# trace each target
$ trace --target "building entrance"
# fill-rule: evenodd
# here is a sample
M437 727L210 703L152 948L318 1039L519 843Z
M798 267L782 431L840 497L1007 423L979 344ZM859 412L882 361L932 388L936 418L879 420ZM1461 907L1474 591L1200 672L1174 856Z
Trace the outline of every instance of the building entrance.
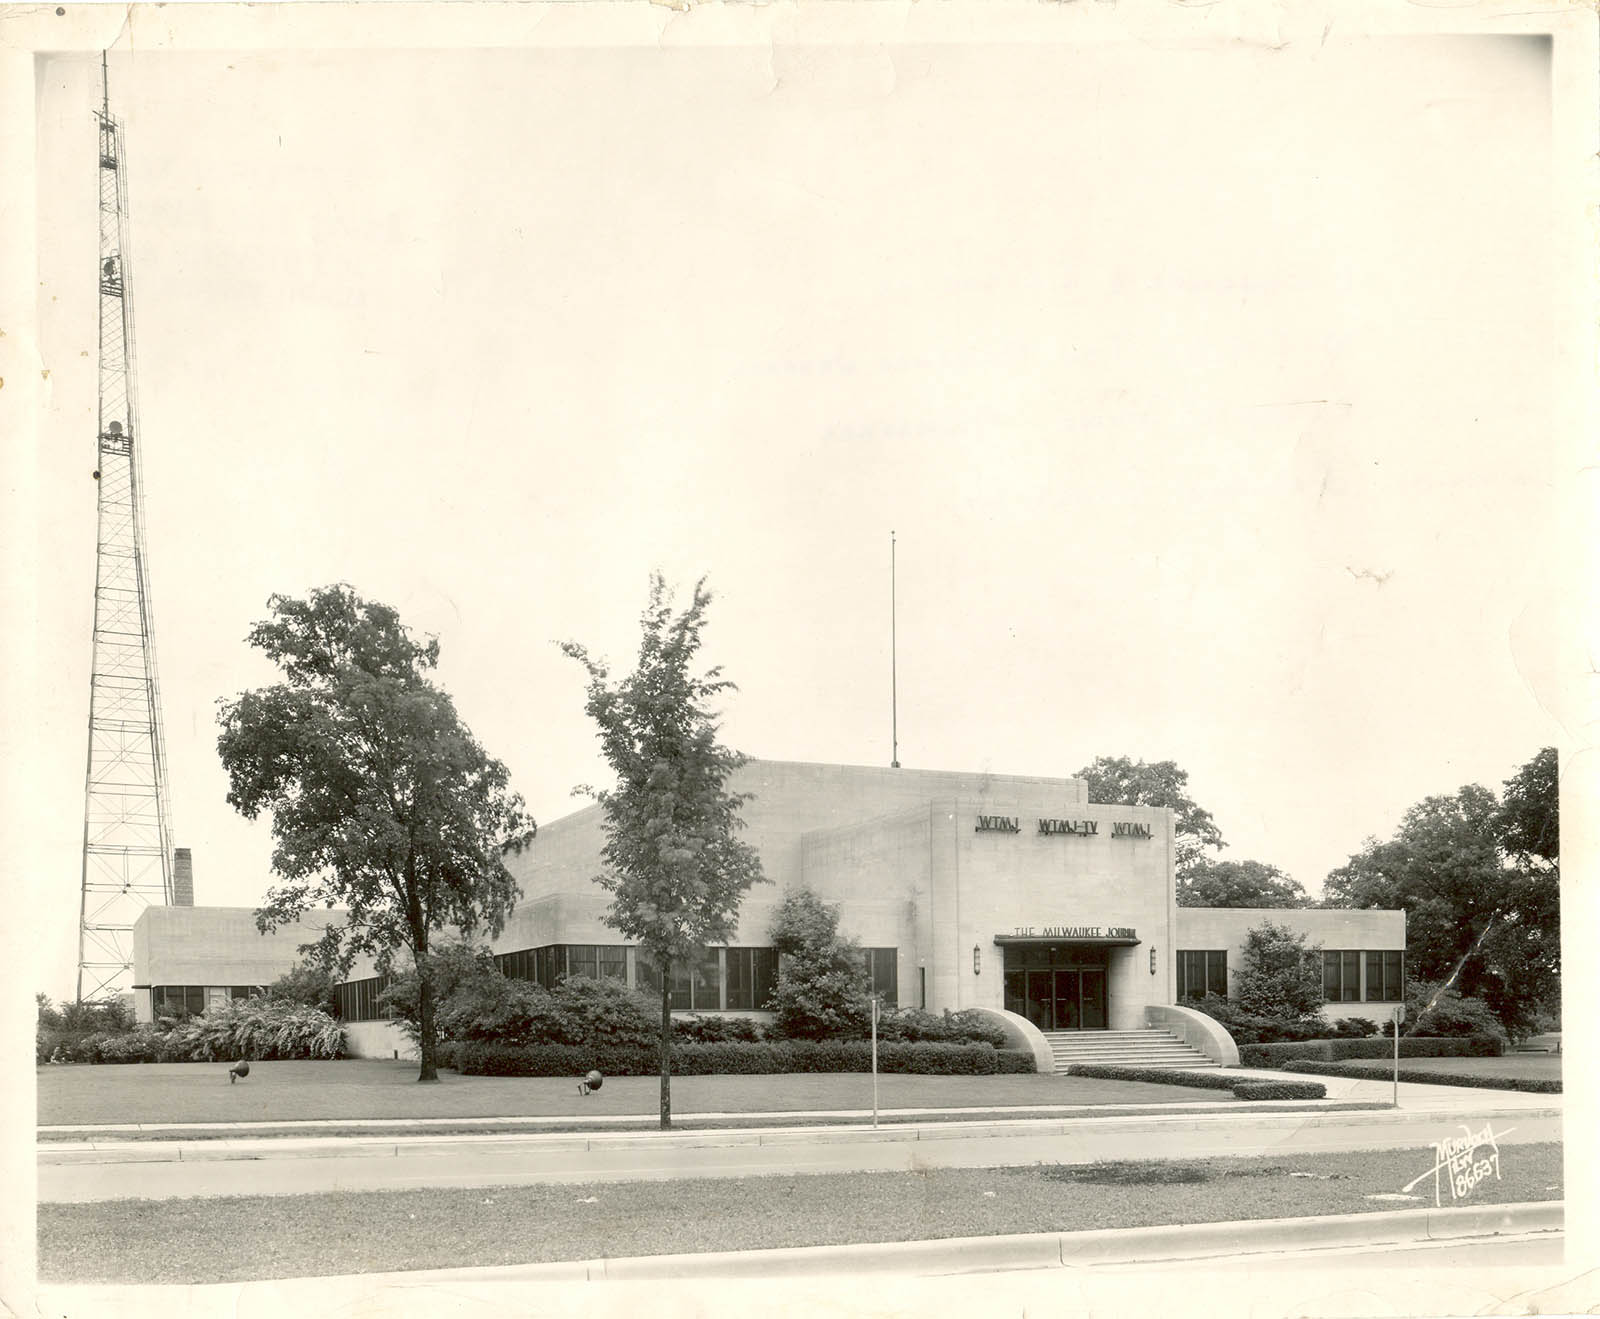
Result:
M1105 950L1074 948L1058 945L1006 946L1004 980L1006 1009L1024 1016L1039 1029L1048 1031L1106 1029L1107 1021Z

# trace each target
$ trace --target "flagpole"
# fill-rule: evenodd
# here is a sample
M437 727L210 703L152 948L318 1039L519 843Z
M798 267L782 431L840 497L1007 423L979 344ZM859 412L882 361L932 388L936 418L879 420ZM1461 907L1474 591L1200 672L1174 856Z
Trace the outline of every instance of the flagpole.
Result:
M899 769L898 752L897 719L897 615L896 592L896 549L895 532L891 529L891 698L892 750L891 767Z

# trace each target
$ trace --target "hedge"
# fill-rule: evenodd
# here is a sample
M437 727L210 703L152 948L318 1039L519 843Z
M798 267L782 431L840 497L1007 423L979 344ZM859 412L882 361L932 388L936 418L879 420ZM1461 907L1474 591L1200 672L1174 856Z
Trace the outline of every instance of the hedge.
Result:
M1319 1083L1276 1081L1245 1078L1221 1071L1191 1071L1106 1064L1071 1064L1068 1069L1068 1075L1105 1079L1134 1081L1231 1091L1239 1099L1324 1098L1327 1089Z
M1291 1060L1337 1061L1347 1059L1372 1059L1393 1058L1394 1040L1390 1037L1329 1039L1279 1043L1240 1045L1240 1066L1278 1069ZM1449 1037L1402 1036L1400 1042L1401 1057L1442 1057L1499 1056L1502 1051L1501 1041L1488 1035Z
M1250 1101L1296 1099L1318 1099L1326 1097L1326 1087L1320 1083L1264 1080L1244 1080L1235 1083L1233 1090L1237 1099Z
M871 1042L843 1041L695 1042L675 1041L672 1047L673 1075L702 1075L870 1072ZM592 1069L608 1076L647 1076L659 1073L658 1048L618 1045L579 1046L567 1045L519 1046L469 1041L455 1045L453 1065L464 1074L540 1077L578 1077ZM879 1072L951 1075L983 1075L1033 1072L1031 1051L997 1050L987 1044L891 1043L878 1046Z
M1561 1080L1522 1078L1506 1075L1494 1075L1424 1071L1400 1067L1398 1080L1414 1083L1497 1089L1537 1093L1563 1093ZM1295 1061L1285 1065L1283 1071L1372 1080L1391 1080L1395 1075L1394 1067L1370 1062L1325 1062Z

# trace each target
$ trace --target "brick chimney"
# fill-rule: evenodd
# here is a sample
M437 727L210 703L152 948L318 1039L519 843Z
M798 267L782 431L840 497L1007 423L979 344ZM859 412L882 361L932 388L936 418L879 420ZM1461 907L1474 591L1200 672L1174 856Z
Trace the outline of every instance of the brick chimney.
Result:
M194 893L191 848L175 848L174 855L173 886L174 891L173 906L194 907Z

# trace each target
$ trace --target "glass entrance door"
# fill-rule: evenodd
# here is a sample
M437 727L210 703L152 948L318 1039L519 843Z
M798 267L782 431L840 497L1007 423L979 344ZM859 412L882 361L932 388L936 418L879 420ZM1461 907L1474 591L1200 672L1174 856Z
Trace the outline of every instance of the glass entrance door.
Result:
M1079 972L1074 970L1059 970L1054 972L1054 997L1053 1030L1072 1030L1081 1028L1081 1018Z
M1105 1029L1106 1022L1105 971L1098 969L1086 969L1078 973L1080 978L1080 1025L1082 1029Z
M1004 1004L1007 1010L1019 1013L1042 1031L1104 1029L1107 1025L1107 988L1103 952L1054 945L1006 948L1004 970Z

